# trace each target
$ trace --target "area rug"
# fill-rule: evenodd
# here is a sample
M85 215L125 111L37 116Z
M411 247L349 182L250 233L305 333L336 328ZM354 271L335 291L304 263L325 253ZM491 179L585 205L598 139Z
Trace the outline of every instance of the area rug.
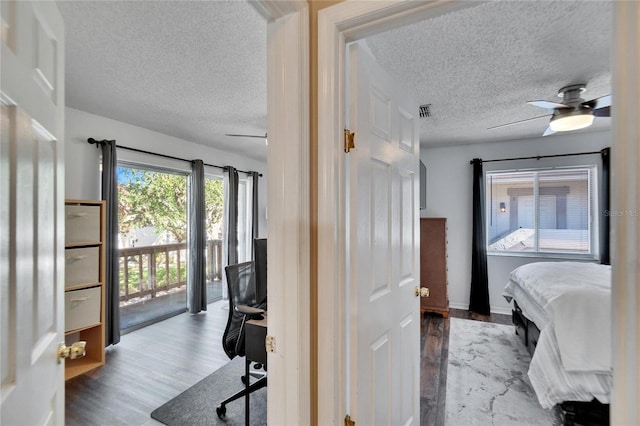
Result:
M537 426L562 425L559 410L546 410L540 406L527 376L530 357L526 349L515 334L513 326L461 319L450 318L449 348L446 393L446 416L445 425L452 426L483 425L526 425Z
M244 387L241 380L245 367L244 358L235 357L235 359L152 412L150 417L169 426L245 425L245 401L244 397L227 404L226 416L223 420L219 419L216 412L219 403ZM252 393L250 400L250 425L266 425L266 387Z

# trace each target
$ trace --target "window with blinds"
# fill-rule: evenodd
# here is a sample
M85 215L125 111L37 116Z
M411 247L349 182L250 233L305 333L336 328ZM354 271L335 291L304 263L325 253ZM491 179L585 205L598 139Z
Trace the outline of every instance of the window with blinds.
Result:
M522 252L535 253L592 254L594 233L592 215L593 209L592 205L596 195L593 181L596 167L582 167L545 170L533 170L509 172L490 172L486 174L487 196L487 236L488 252L498 252L509 253Z

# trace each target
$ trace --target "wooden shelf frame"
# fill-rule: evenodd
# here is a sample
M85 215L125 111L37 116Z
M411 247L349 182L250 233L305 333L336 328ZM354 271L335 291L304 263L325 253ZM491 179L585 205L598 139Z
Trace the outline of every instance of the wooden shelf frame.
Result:
M65 380L78 376L101 366L105 364L105 320L106 272L105 268L106 256L106 209L105 202L100 200L81 200L69 199L65 201L65 206L96 206L100 207L99 231L100 241L74 242L64 244L66 249L71 249L85 247L99 247L99 265L98 282L93 281L66 287L65 292L101 287L100 292L100 319L98 323L72 330L65 331L66 344L70 345L77 341L86 341L86 355L82 358L65 360Z

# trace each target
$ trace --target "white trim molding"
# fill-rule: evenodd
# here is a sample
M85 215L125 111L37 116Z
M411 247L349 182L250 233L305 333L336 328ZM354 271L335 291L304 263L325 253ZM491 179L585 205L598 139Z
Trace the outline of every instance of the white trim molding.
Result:
M449 308L456 309L464 310L468 310L469 306L469 304L467 303L461 303L449 302Z
M267 22L270 22L290 14L301 12L309 6L306 0L288 0L280 1L258 0L246 0Z
M282 16L269 13L267 29L267 94L269 147L267 152L268 198L268 290L269 298L268 335L276 337L276 351L268 354L269 382L267 389L267 424L290 425L311 423L309 394L310 384L310 264L309 239L310 217L308 188L310 184L309 177L309 24L307 2L292 2L295 12ZM284 2L261 2L267 9L275 3L282 9Z
M493 314L499 314L511 316L512 314L512 309L509 307L491 307L490 312Z
M639 366L640 352L640 262L637 254L640 250L640 145L640 72L640 3L635 1L614 2L613 105L612 183L611 188L612 209L615 213L612 218L612 238L613 306L614 376L611 417L611 425L640 425L640 370Z
M318 273L318 325L318 348L333 347L333 351L325 351L322 356L318 356L318 389L325 390L318 393L318 425L340 424L346 413L346 388L340 378L346 376L345 336L346 306L346 276L345 259L346 215L341 215L345 208L345 163L341 141L345 125L344 78L344 40L337 30L334 16L329 13L333 7L318 12L318 145L317 149L318 161L318 211L317 215Z

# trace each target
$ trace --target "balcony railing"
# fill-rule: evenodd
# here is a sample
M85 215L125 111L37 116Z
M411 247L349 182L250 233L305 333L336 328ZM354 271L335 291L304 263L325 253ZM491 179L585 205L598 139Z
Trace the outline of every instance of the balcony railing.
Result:
M132 303L136 299L141 299L148 296L152 298L170 291L185 286L187 278L187 250L186 243L170 244L128 248L119 249L120 281L120 304ZM220 281L222 277L222 240L208 240L206 246L206 272L208 281Z

